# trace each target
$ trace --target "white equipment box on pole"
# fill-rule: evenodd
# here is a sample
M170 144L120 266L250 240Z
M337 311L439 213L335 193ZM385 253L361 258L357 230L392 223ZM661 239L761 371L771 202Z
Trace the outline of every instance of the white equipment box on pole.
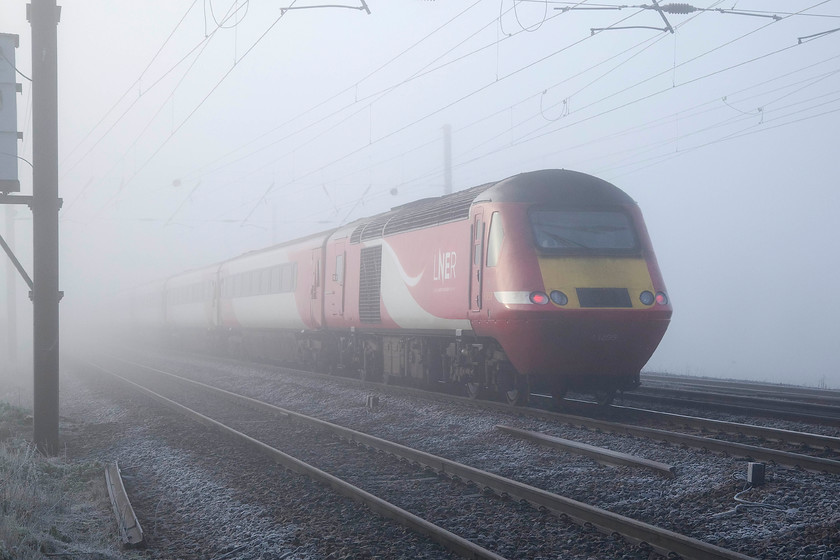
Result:
M20 135L17 129L17 95L22 89L16 81L15 51L20 41L18 35L0 33L0 193L15 193L20 191L20 184L18 174L18 166L17 145Z

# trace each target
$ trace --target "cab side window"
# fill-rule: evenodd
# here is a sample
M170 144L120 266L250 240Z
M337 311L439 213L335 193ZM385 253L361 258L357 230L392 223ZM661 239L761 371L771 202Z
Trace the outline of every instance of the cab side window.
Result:
M504 231L501 218L498 212L493 212L490 223L490 227L488 235L488 242L486 266L493 267L497 265L499 258L504 237Z

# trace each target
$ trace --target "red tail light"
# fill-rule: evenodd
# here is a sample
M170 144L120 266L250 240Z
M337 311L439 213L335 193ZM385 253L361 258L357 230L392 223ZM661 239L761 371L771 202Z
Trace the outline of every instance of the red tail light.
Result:
M535 304L543 305L548 303L549 297L544 292L538 291L533 291L529 297L531 302Z

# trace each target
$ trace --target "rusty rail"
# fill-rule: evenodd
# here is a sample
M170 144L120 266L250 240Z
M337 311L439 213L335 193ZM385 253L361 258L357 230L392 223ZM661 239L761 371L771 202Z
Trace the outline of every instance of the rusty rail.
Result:
M121 540L124 547L129 548L141 547L144 543L143 531L132 507L123 483L119 463L115 462L106 466L105 473L106 484L117 522Z
M496 425L496 429L511 435L550 447L589 457L599 463L613 465L640 467L650 469L669 478L676 477L676 468L672 465L667 464L628 454L565 439L537 432L525 430L503 425Z

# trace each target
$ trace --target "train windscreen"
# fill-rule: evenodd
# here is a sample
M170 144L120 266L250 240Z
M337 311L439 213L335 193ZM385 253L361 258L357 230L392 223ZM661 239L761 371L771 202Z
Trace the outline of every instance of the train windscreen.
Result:
M580 252L628 252L637 250L638 246L631 220L628 215L621 211L599 210L535 210L530 212L530 219L538 248L549 250Z

